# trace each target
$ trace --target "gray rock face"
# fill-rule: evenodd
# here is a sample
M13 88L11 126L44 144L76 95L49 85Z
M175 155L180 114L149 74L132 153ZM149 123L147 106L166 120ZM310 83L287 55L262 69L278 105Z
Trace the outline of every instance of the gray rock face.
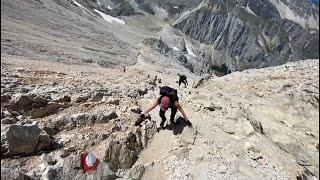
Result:
M89 100L91 102L97 102L101 101L102 97L103 99L104 94L99 92L99 93L94 94Z
M24 173L18 170L18 169L2 168L1 169L1 179L4 180L32 180L34 179Z
M48 100L43 97L30 94L22 95L20 94L16 96L16 97L12 99L7 107L9 109L12 111L17 111L18 113L26 115L31 116L31 118L41 118L58 112L60 108L63 108L68 107L68 104L61 104L54 102L48 102Z
M99 115L96 116L96 123L108 123L110 120L118 118L118 116L116 112L110 112L109 114L105 114Z
M110 166L112 170L116 170L120 168L124 168L127 169L131 167L137 159L138 158L137 154L138 155L136 151L139 150L136 148L138 148L135 137L133 135L132 138L131 145L127 146L124 142L115 141L111 140L107 145L108 147L105 153L105 158L109 163ZM135 148L137 149L132 149Z
M128 133L125 136L121 137L121 140L118 140L111 138L110 139L106 145L105 155L105 159L112 170L115 171L121 168L122 169L130 169L137 159L139 154L143 149L147 147L147 144L157 130L154 121L148 121L140 128L134 133L132 132Z
M66 129L74 127L73 121L72 121L70 116L65 115L61 115L63 116L60 116L53 122L54 126L54 128L60 131L64 129Z
M262 0L248 0L247 4L245 3L242 5L246 6L246 5L258 16L264 19L268 19L272 20L281 19L280 13L277 10L275 6L274 7L270 1ZM267 7L269 8L266 8Z
M118 176L122 177L124 179L129 179L140 180L142 178L143 174L145 171L145 167L142 165L138 165L131 168L132 169L125 170L121 170L117 172Z
M195 67L194 67L195 65L188 61L188 58L181 52L174 51L174 50L161 40L154 38L148 38L144 40L143 43L150 47L159 53L167 57L170 57L174 59L182 65L188 69L192 72L194 72Z
M319 37L319 31L312 33L307 29L303 28L294 22L287 20L281 20L280 16L273 4L265 0L249 1L248 6L258 13L254 15L245 8L247 4L243 6L236 6L237 3L216 4L212 1L208 2L208 6L205 6L194 11L183 19L176 21L174 27L182 31L190 37L202 43L210 46L213 50L219 52L213 54L205 49L202 50L205 58L212 62L213 65L225 65L233 71L279 65L289 61L296 61L302 59L315 58L319 58ZM217 10L213 11L208 7L217 6ZM301 48L301 44L305 44L305 48ZM302 52L306 50L309 53ZM296 40L301 37L301 40Z
M9 156L20 155L24 156L33 155L37 153L38 152L51 150L54 145L54 141L49 137L49 135L44 132L36 125L26 125L22 126L20 125L11 125L6 131L2 132L1 137L1 150L2 148L1 154L5 156Z
M64 129L70 130L76 127L83 127L87 125L90 125L102 123L108 123L110 120L118 118L118 116L116 112L108 112L110 113L98 114L82 113L70 115L67 114L59 116L55 121L54 119L53 126L54 128L59 131L66 130Z
M48 166L44 172L43 171L42 178L44 180L48 180L61 179L62 173L63 173L62 169L63 171L63 167Z

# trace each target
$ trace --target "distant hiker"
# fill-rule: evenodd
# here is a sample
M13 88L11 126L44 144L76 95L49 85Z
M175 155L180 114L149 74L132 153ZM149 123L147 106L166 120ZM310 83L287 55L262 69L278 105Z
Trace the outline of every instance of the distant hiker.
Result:
M162 80L160 79L158 79L158 83L161 84L162 82Z
M185 75L182 75L178 74L179 78L179 83L178 81L179 85L180 88L181 83L184 83L186 89L186 85L188 85L187 78Z
M125 74L126 70L125 66L123 66L123 67L123 71Z
M143 113L141 114L140 118L143 119L145 118L145 115L159 105L160 105L159 117L160 116L162 120L161 124L160 122L160 126L163 130L164 127L163 127L166 120L165 113L169 108L171 108L171 112L170 119L171 123L174 124L174 119L177 112L177 110L179 110L186 121L188 126L192 127L192 124L188 119L182 107L179 103L179 99L177 94L177 90L174 89L167 86L164 86L160 88L160 97L156 99L152 106Z

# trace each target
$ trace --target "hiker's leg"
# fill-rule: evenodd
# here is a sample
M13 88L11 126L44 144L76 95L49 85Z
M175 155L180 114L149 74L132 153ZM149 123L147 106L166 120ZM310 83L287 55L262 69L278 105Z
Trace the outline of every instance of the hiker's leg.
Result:
M183 81L179 80L179 88L180 86L182 82Z
M165 113L165 111L160 110L159 113L160 118L161 116L162 122L161 121L160 125L162 128L166 120Z
M177 108L173 107L175 108L171 108L171 114L170 119L171 123L174 123L174 119L177 112Z

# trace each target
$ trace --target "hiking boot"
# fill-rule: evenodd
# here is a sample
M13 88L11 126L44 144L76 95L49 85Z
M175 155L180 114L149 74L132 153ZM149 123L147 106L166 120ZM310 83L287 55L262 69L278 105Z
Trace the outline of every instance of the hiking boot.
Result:
M163 126L161 126L157 128L157 132L159 132L161 130L165 130L165 127Z

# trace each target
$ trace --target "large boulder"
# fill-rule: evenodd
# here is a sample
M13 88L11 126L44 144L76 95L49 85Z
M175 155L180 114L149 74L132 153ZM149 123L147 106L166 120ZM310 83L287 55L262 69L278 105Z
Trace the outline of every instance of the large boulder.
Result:
M118 118L118 116L116 112L113 111L111 112L100 115L96 115L96 123L108 123L110 120Z
M110 120L118 118L118 116L116 112L112 111L111 112L102 114L79 113L78 114L68 115L66 115L68 114L60 116L53 122L54 128L58 130L59 131L67 129L69 130L74 128L77 127L83 127L83 126L95 124L100 123L108 123Z
M104 94L100 92L99 92L95 94L88 100L91 102L100 102L104 96Z
M146 148L149 141L153 136L157 130L155 121L146 121L141 127L134 130L130 132L130 131L116 138L110 136L108 142L105 147L106 148L105 153L104 160L108 162L108 164L113 171L120 169L127 169L131 168L136 161L140 152L145 148Z
M54 128L58 130L59 131L66 129L72 129L75 125L73 121L69 115L63 115L59 116L55 121L53 121Z
M70 96L64 95L64 96L59 98L56 100L54 101L58 103L71 102L71 97Z
M77 127L81 127L86 125L93 124L95 123L96 117L94 115L87 113L81 113L77 114L73 114L71 117L72 121L75 122L75 123Z
M110 169L107 163L101 162L96 170L91 174L84 174L81 168L80 157L79 153L78 155L71 155L63 159L63 160L62 164L58 163L54 165L48 166L44 172L43 171L42 178L44 180L54 180L58 179L69 180L92 180L96 179L107 180L113 180L117 178L117 177L114 172Z
M90 97L90 95L77 95L73 98L76 100L73 100L77 103L83 103L87 101Z
M10 104L9 108L15 111L21 112L24 111L32 109L32 105L34 102L33 97L30 95L23 95L19 94L10 101Z
M30 111L29 114L31 117L32 118L42 118L52 114L54 114L58 112L60 108L64 108L68 106L57 103L53 102L51 103L50 103L46 106L38 108L35 108Z
M42 175L42 180L49 180L62 179L63 167L57 166L48 166L45 170Z
M36 96L33 100L33 102L32 107L35 108L39 108L47 105L48 103L48 101L44 98L40 96Z
M116 140L111 140L106 144L107 148L105 152L105 159L112 170L115 171L118 169L123 168L127 169L131 167L138 158L138 152L136 151L138 148L138 143L132 142L135 149L130 149L125 142L120 141Z
M45 132L41 130L38 126L39 125L31 125L27 124L29 125L11 125L7 130L2 133L1 134L1 154L5 156L14 156L16 155L27 156L36 154L37 152L46 151L52 150L54 147L54 140Z

